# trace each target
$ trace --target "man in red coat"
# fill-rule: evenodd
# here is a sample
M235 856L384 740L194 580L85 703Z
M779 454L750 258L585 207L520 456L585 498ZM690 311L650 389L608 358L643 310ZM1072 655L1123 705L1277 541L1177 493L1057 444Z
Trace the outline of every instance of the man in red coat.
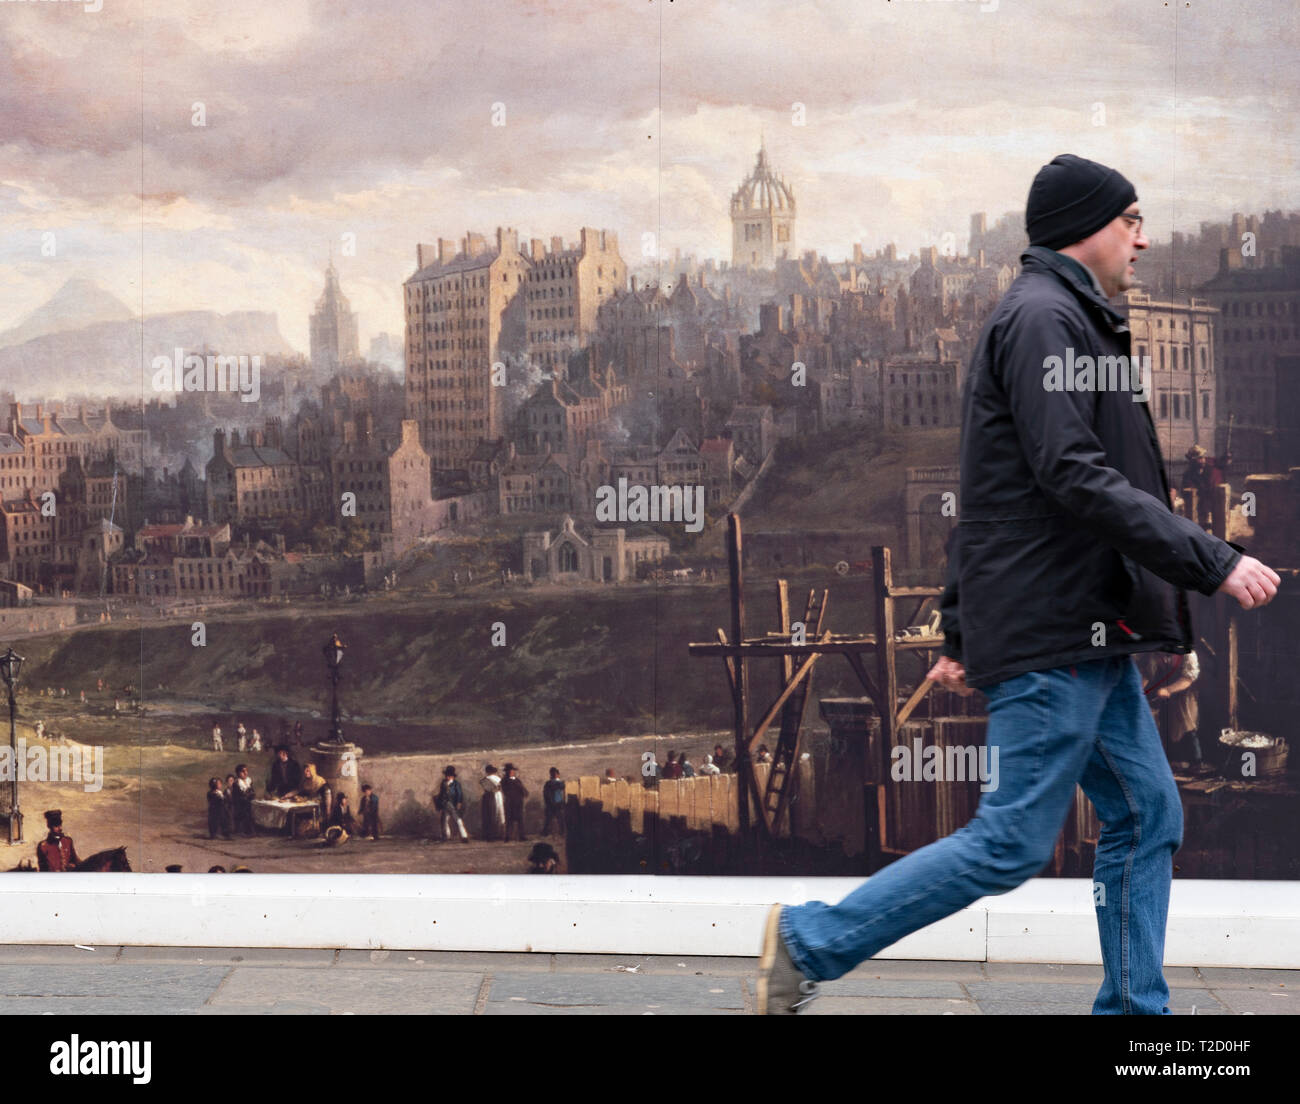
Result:
M44 813L49 833L46 838L37 845L38 870L55 872L74 871L80 863L75 850L73 840L63 834L61 810L51 810Z

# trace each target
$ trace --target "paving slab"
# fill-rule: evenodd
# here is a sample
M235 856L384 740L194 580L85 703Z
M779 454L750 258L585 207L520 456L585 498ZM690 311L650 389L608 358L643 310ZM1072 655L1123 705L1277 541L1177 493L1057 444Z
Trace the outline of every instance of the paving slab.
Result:
M744 1015L743 1009L732 1009L691 1007L687 1008L668 1004L613 1004L597 1006L562 1007L515 1002L489 1002L481 1013L487 1016L584 1015L635 1016L639 1015L684 1016Z
M545 953L515 953L431 951L388 949L345 949L337 952L336 968L363 969L374 967L385 969L444 970L481 973L486 971L505 970L516 972L533 970L546 972L552 970L552 955Z
M1097 985L1093 984L1016 981L996 982L965 982L965 986L971 997L982 1003L986 1001L1010 1001L1060 1003L1082 1003L1090 1008L1097 994Z
M1229 1011L1236 1014L1252 1013L1258 1015L1300 1015L1300 1001L1291 993L1268 989L1218 988L1211 991L1214 997Z
M823 983L821 987L821 997L870 998L932 998L970 1000L971 996L959 982L934 979L921 980L905 979L862 979L851 977Z
M570 1007L585 1005L639 1005L644 1008L654 1005L680 1010L716 1008L744 1009L744 996L738 979L613 973L574 972L550 974L498 974L493 977L487 1003L524 1003Z
M1190 1011L1194 1005L1197 1009L1197 1014L1211 1014L1216 1011L1221 1012L1227 1010L1209 989L1184 986L1171 986L1169 1004L1171 1012Z
M1217 967L1200 967L1198 972L1210 988L1240 987L1245 988L1275 987L1300 991L1300 970L1245 969Z
M118 962L140 964L175 964L261 966L285 966L290 965L327 967L333 963L338 952L332 949L300 948L194 948L140 947L124 946L118 958Z
M1091 1003L1071 1003L1037 1002L1025 1000L982 1000L977 1003L983 1015L1047 1016L1066 1015L1091 1015Z
M0 997L61 996L101 996L129 1002L137 998L168 998L185 1002L196 996L199 1004L216 990L229 968L224 966L184 966L166 965L149 967L108 963L78 966L60 964L0 965Z
M739 977L753 975L757 969L758 957L659 956L595 954L555 954L554 959L556 972L588 970L592 971L627 972L635 968L633 972L645 974L668 974L684 976L694 975Z
M1090 983L1099 986L1104 978L1104 971L1101 965L1013 963L991 962L985 964L986 979L990 981L1020 981L1062 983Z
M120 947L116 945L101 945L92 947L88 950L74 945L55 944L51 945L0 945L0 964L49 963L74 963L78 965L88 962L111 962L117 957Z
M910 979L941 978L959 981L979 981L985 979L984 963L967 961L920 961L872 959L860 964L847 974L846 978L887 978Z
M479 974L444 971L370 970L352 979L339 970L310 970L298 968L240 967L232 970L208 1003L214 1006L243 1005L250 1011L269 1011L290 1003L317 1006L331 1013L378 1014L472 1014L483 979Z
M953 999L912 998L893 997L819 996L803 1015L981 1015L980 1007L973 1001Z
M60 1016L104 1016L119 1017L139 1015L175 1015L192 1014L201 1012L206 994L168 995L135 993L121 996L94 996L60 995L20 997L0 996L0 1015L33 1016L43 1015Z
M309 1002L288 1000L276 1002L270 1005L233 1003L226 1005L205 1005L196 1011L197 1015L328 1015L332 1012L326 1005Z

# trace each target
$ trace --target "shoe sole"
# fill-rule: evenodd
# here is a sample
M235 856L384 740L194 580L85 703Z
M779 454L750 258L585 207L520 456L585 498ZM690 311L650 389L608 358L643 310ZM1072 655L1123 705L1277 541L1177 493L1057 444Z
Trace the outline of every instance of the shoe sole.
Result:
M774 967L780 938L779 925L781 905L771 906L766 919L758 967L755 1013L759 1015L768 1015L768 992L770 975Z

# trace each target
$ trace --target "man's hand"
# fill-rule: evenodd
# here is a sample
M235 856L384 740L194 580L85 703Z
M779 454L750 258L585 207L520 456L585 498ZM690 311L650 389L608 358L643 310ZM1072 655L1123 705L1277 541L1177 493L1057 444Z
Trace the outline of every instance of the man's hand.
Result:
M1275 596L1280 579L1279 575L1261 562L1249 556L1243 555L1218 589L1238 600L1241 606L1246 609L1255 608L1266 604Z
M926 678L937 682L946 689L957 693L962 696L967 696L973 693L973 689L966 686L964 667L961 663L943 655L928 673Z

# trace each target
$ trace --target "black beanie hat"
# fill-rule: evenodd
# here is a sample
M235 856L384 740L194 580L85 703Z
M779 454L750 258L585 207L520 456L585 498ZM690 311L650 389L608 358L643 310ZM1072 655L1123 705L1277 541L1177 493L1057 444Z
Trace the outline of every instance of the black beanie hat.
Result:
M1138 198L1134 186L1119 171L1074 155L1064 154L1056 157L1038 172L1030 188L1026 209L1026 228L1031 244L1058 249L1086 238L1109 223Z

